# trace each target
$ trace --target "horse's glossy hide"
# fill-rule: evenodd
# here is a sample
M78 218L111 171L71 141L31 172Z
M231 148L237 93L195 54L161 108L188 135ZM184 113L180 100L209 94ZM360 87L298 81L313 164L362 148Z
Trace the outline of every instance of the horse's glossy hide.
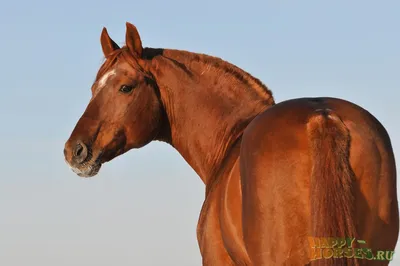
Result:
M207 197L202 212L198 231L205 265L307 265L310 261L310 253L308 237L313 237L312 220L312 202L322 200L311 193L311 182L320 182L312 179L313 161L320 159L312 157L307 126L310 117L322 110L327 110L339 117L347 129L350 137L349 150L350 167L354 173L352 181L353 201L346 204L355 208L350 217L331 217L333 228L338 227L348 219L353 219L356 235L347 236L367 241L366 247L371 248L373 252L394 250L398 238L399 222L396 182L395 162L389 138L383 126L370 114L360 107L343 100L331 98L302 98L283 102L275 105L254 119L246 129L241 141L231 155L230 161ZM387 261L371 261L365 260L349 261L349 265L388 265ZM326 184L321 184L325 192L346 198L342 190L334 190ZM319 260L320 265L343 265L336 259L330 262L326 260ZM328 214L336 211L340 213L342 206L334 205L337 209L326 210ZM339 168L333 178L342 178ZM340 237L343 235L328 235L324 237Z

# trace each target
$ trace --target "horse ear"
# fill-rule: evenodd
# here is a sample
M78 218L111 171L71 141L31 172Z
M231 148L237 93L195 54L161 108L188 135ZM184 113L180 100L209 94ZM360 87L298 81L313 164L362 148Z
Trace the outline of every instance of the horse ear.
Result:
M106 28L104 27L102 31L100 40L104 56L106 57L111 53L116 50L120 48L110 37L108 33Z
M128 22L126 22L126 45L131 52L138 57L141 58L143 49L141 40L138 32L135 26Z

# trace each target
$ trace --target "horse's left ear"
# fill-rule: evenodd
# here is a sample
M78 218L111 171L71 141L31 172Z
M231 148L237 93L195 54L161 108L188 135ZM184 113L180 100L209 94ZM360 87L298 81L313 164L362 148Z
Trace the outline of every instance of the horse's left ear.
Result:
M142 47L142 43L138 32L135 26L132 24L128 22L126 22L126 45L131 52L135 55L140 58L142 57L142 52L143 48Z

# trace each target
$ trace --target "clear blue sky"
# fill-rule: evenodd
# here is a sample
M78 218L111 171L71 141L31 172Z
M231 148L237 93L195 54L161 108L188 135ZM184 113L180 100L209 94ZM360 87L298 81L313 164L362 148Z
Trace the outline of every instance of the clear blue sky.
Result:
M89 101L91 84L102 61L102 55L99 40L102 27L106 25L111 36L119 43L124 42L125 22L129 21L137 26L144 46L181 49L219 56L237 65L259 78L273 90L276 101L305 96L335 96L355 102L373 113L383 124L390 134L396 155L400 156L399 96L400 82L400 68L399 1L338 0L334 1L260 1L256 2L212 1L75 1L5 1L0 7L0 84L1 88L0 105L0 265L15 266L41 266L178 265L191 266L201 265L196 236L196 225L204 194L204 187L200 180L179 154L166 144L154 143L140 150L133 151L105 165L98 176L85 180L79 178L65 165L62 151L64 143ZM155 162L159 167L150 166L150 161Z

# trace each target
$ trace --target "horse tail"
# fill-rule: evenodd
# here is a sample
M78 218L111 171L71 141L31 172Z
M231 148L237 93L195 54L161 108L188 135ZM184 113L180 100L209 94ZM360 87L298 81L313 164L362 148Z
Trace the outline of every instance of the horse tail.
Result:
M354 174L349 163L350 134L346 126L340 118L331 109L318 109L309 119L307 125L307 129L312 161L312 171L310 183L311 223L312 238L319 239L319 244L329 238L357 238L356 233L354 213L355 201L353 192ZM318 257L318 252L324 252L324 248L320 249L314 249L314 258L321 258L312 261L310 265L359 265L360 262L353 259L341 258L329 258L333 249L329 250L325 250L326 254L322 253L322 258Z

